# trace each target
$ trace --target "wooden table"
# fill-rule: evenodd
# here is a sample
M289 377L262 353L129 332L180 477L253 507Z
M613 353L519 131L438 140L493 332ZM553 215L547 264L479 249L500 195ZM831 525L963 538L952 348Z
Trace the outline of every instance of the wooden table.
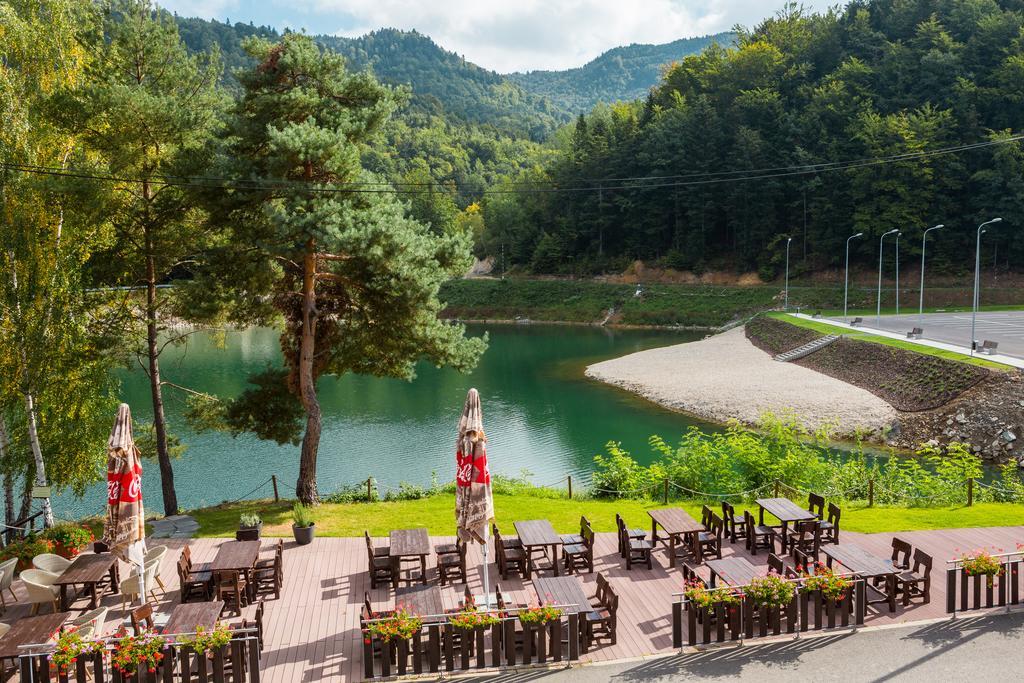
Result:
M820 549L827 557L827 565L832 568L833 562L837 562L854 574L865 579L865 587L882 593L884 599L878 600L867 600L867 604L877 604L884 603L888 604L890 612L896 612L896 596L895 569L891 563L868 552L856 545L847 542L840 545L830 545L824 546ZM878 577L885 579L885 589L884 594L866 580Z
M258 559L261 546L261 541L228 541L221 544L213 561L208 569L215 574L221 571L238 571L244 574L247 585L247 592L250 599L255 599L255 588L253 584L252 575L255 564Z
M34 644L40 644L49 642L54 632L61 628L70 615L66 613L58 613L31 617L25 617L16 621L10 630L0 640L0 661L7 660L15 660L27 651L19 646Z
M581 638L581 627L580 618L592 609L589 599L578 576L558 576L556 577L539 577L533 582L539 604L552 604L560 607L564 614L576 616L576 619L569 619L569 634L570 660L577 659L576 646L580 647L582 652L586 654L588 647L585 638ZM575 634L573 630L573 624L575 620Z
M776 517L781 523L781 553L785 555L787 550L789 523L794 522L813 520L817 519L816 515L800 506L787 498L768 498L755 500L760 507L759 518L759 525L764 525L764 515L766 511Z
M706 564L710 570L710 587L714 588L716 584L716 578L720 578L723 584L733 587L747 586L753 578L767 576L766 568L755 566L743 557L732 556L723 558L707 560Z
M190 634L195 632L196 628L200 626L208 631L212 629L219 619L224 606L224 601L215 600L209 602L180 604L175 606L162 630L164 634L170 635L177 634Z
M421 575L421 583L426 584L427 580L427 557L432 551L427 528L392 530L389 535L390 541L390 555L393 565L393 586L397 590L400 579L401 563L408 559L419 559Z
M519 538L523 545L527 555L527 581L531 578L534 571L533 548L549 548L552 553L552 563L555 575L560 576L560 564L559 549L561 545L561 538L555 532L549 520L539 520L515 521L514 526Z
M403 605L410 613L422 617L425 623L443 622L446 618L440 586L434 585L422 585L398 588L396 592L395 605Z
M116 573L117 557L110 553L84 554L77 556L73 561L54 583L60 590L60 610L64 612L69 611L68 586L82 585L91 593L90 610L98 607L98 593L97 584L109 575L112 592L117 593L119 589Z
M647 511L652 520L652 546L656 546L658 539L657 531L659 524L667 535L670 546L669 566L674 567L676 563L676 548L680 540L684 540L683 537L689 536L690 550L697 556L696 546L698 533L706 529L703 525L695 520L683 510L678 508L664 508Z

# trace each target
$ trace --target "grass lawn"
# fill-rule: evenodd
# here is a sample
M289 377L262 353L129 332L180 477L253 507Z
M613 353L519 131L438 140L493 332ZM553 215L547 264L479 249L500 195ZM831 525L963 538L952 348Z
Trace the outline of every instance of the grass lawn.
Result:
M439 495L419 500L375 503L323 504L316 511L318 536L360 536L365 528L374 536L384 536L392 529L425 526L434 535L454 535L454 495ZM1024 504L998 503L982 503L969 507L941 508L867 508L864 504L848 503L843 506L843 530L869 533L928 529L1018 525L1024 523ZM514 520L548 519L560 534L578 530L579 515L586 515L598 532L614 531L614 516L617 511L633 526L646 528L649 522L646 510L664 506L661 502L630 500L573 500L525 495L495 495L495 503L498 527L511 530ZM201 524L199 536L233 537L238 525L239 515L244 512L258 512L264 521L263 534L270 536L291 536L290 503L268 501L248 501L223 507L208 508L190 512ZM669 505L681 507L699 519L701 502L674 501Z
M839 334L851 339L885 345L958 362L969 364L1006 372L1014 370L1012 367L981 358L967 356L957 353L872 334L868 332L855 331L815 320L807 320L784 313L778 312L769 312L764 315L804 328L811 329L824 334Z

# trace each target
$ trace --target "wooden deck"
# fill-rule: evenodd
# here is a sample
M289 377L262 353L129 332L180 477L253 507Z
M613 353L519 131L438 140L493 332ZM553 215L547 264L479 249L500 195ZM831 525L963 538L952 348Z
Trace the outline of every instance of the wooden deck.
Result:
M369 591L375 607L385 608L393 605L391 588L369 589L365 546L362 538L317 538L312 545L299 547L287 539L284 554L285 580L281 600L266 600L266 646L263 656L263 681L270 683L291 683L299 681L362 681L361 636L358 630L359 609L365 592ZM660 543L654 553L655 569L635 568L628 572L617 554L614 534L600 533L595 546L595 571L604 573L620 597L617 645L600 640L582 661L602 661L671 652L670 596L682 589L679 569L668 569L667 551ZM967 551L980 548L1013 550L1018 541L1024 541L1024 526L994 528L907 532L895 534L935 557L931 604L916 603L891 615L883 606L872 605L867 616L867 626L945 617L945 561ZM160 571L168 590L157 606L158 613L167 613L178 602L175 564L184 541L157 541L170 547ZM882 557L889 557L892 533L868 535L842 532L841 541L854 543ZM516 579L501 581L492 562L489 568L491 585L499 583L515 602L536 603L533 584ZM221 539L191 539L194 562L212 561ZM470 589L482 593L481 560L479 548L472 546L468 557ZM101 603L112 608L104 629L109 635L123 620L120 596L106 594ZM0 620L10 623L28 613L20 580L14 583L19 600ZM740 554L758 565L766 564L767 552L750 557L739 544L724 543L724 556ZM465 588L458 584L441 588L446 607L456 607ZM582 576L585 589L592 596L596 573ZM74 602L72 615L85 610L88 600L84 597ZM431 543L452 542L452 538L434 538ZM437 581L431 557L430 578ZM251 605L243 615L251 618ZM274 539L263 539L268 548ZM228 616L227 623L240 621ZM375 539L382 546L387 539Z

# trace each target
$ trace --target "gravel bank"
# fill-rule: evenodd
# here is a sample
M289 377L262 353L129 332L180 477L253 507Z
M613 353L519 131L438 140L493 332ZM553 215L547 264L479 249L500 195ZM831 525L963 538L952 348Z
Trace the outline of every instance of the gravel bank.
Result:
M749 342L741 327L704 340L641 352L588 366L587 376L630 390L669 408L686 412L715 423L735 419L753 426L765 412L796 415L811 430L828 423L841 435L849 435L859 430L880 431L897 420L897 413L889 404L865 390L792 363L779 363Z

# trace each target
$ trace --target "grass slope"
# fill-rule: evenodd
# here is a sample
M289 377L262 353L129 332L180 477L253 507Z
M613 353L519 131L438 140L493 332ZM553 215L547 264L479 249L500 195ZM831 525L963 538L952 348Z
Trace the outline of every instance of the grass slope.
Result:
M432 535L454 535L454 496L445 494L418 500L370 503L323 504L317 508L317 534L321 536L350 537L361 535L364 529L376 536L385 536L391 529L425 526ZM969 507L941 508L869 508L863 503L848 503L843 506L843 530L869 533L948 528L965 528L1024 524L1024 504L984 503ZM511 531L514 520L548 519L559 533L568 533L577 529L580 515L586 515L598 532L614 531L614 515L619 512L631 525L645 528L649 522L647 510L664 506L659 501L621 500L569 500L565 498L543 498L527 495L495 495L495 503L498 527ZM221 507L209 508L190 512L200 523L200 535L210 537L233 537L242 512L257 512L264 520L263 534L270 536L291 536L290 502L248 501ZM672 501L669 505L681 507L699 519L702 503L691 501Z

